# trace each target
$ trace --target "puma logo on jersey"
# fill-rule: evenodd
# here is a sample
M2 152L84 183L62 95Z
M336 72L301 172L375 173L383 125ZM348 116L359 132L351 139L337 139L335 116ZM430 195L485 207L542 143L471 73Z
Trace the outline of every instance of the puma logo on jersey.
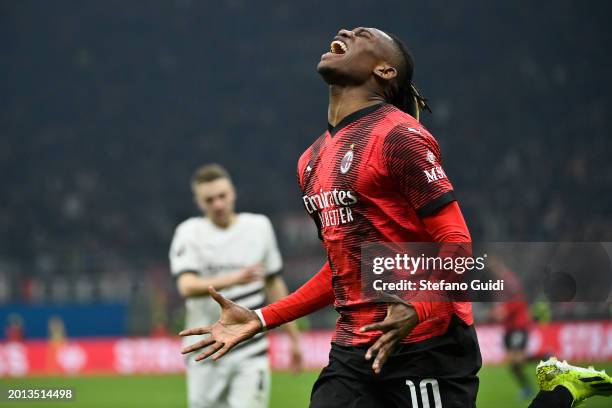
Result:
M427 161L428 161L432 164L434 164L436 160L435 155L429 150L428 150L426 155Z

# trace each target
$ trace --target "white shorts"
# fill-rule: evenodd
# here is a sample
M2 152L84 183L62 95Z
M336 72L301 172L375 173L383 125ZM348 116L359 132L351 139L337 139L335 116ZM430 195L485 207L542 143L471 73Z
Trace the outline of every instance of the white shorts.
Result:
M270 381L270 373L269 362L267 354L254 357L238 358L229 355L216 361L210 360L202 362L195 362L193 353L189 358L187 364L187 380L188 402L189 408L267 408L269 403Z

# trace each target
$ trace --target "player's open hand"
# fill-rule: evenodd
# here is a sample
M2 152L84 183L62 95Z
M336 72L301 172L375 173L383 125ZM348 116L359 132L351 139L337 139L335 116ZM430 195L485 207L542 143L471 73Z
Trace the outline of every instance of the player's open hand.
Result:
M209 287L210 296L221 306L221 315L219 320L210 326L198 328L187 329L180 332L179 335L184 336L210 334L207 338L187 347L183 348L181 352L184 354L205 348L204 352L196 356L195 360L200 361L214 354L213 360L217 360L238 344L252 337L256 334L261 331L262 327L261 323L255 312L239 305L221 296L213 287Z
M406 337L411 330L415 327L418 322L418 317L413 307L404 303L389 303L386 318L381 322L365 326L360 329L361 332L378 331L382 331L382 335L378 339L367 351L365 356L366 360L370 360L375 356L372 367L375 373L378 374L391 353L397 346L402 339Z

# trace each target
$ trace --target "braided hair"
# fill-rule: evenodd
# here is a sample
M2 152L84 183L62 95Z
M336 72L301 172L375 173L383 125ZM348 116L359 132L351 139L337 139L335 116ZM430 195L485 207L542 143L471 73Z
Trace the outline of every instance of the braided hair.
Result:
M392 87L392 93L389 102L400 110L409 114L418 120L420 116L420 111L424 110L432 113L426 99L412 82L412 78L414 70L414 60L411 54L401 40L393 34L389 34L399 53L402 61L402 65L398 70L398 74L395 83Z

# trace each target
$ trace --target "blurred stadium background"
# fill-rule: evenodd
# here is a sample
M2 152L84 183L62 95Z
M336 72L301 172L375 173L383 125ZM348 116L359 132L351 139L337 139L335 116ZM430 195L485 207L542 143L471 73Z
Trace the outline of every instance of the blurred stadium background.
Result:
M388 2L357 0L339 5L320 1L285 3L227 0L214 3L189 0L130 2L110 1L0 1L0 173L3 183L0 202L0 384L74 384L82 406L185 406L185 391L175 334L183 326L183 305L168 271L167 252L175 225L198 212L191 203L188 179L196 165L212 161L224 164L234 176L239 194L239 210L267 213L275 224L285 261L285 280L295 289L316 271L324 259L313 225L305 215L295 181L295 165L299 155L326 126L327 92L314 67L337 29L369 24L395 33L405 40L416 57L416 82L430 100L434 113L423 119L442 146L448 172L458 192L474 241L612 241L612 117L610 3L561 0L553 2ZM529 349L540 352L550 345L565 358L612 362L611 303L533 304L534 314L542 321ZM477 304L486 366L482 373L481 406L514 406L515 388L501 363L501 329L486 321L489 305ZM272 350L274 366L281 370L274 376L273 407L304 407L316 371L293 376L282 372L284 339L277 336ZM312 354L308 363L313 370L325 360L327 337L336 317L332 309L300 322Z

